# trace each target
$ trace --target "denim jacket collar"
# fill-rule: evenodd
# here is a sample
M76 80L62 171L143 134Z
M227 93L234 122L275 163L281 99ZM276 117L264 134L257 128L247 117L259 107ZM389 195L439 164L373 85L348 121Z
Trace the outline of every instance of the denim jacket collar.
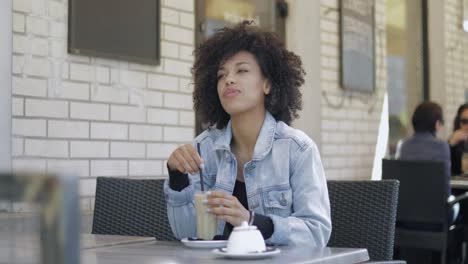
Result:
M274 137L276 130L276 121L274 117L267 111L255 146L252 160L260 160L264 158L268 154L272 147ZM215 141L215 150L231 150L230 145L232 138L232 131L231 120L230 120L223 131L221 136Z

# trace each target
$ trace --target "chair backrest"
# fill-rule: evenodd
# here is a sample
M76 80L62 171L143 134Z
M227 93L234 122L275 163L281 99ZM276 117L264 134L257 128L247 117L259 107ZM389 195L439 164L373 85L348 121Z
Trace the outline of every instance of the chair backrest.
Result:
M95 205L94 211L92 233L97 234L125 235L132 236L145 236L156 237L157 240L176 240L173 235L167 216L167 209L163 189L164 180L160 179L129 179L121 178L97 177Z
M332 227L332 235L327 246L336 247L367 248L369 254L370 260L377 261L391 260L393 257L394 238L399 182L392 180L390 181L328 181L328 188L330 200Z
M384 159L382 163L382 179L395 179L400 182L399 203L397 213L397 225L404 224L424 224L439 225L444 229L448 224L448 207L447 202L448 178L446 174L445 165L443 162L435 161L419 161L397 160L388 160Z

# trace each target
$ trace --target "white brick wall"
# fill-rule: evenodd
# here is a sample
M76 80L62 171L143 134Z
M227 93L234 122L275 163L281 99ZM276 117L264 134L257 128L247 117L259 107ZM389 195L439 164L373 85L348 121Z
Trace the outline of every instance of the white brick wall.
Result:
M126 160L94 160L92 161L91 162L91 176L127 176L128 174L128 165L127 167L128 161Z
M178 94L166 93L164 97L164 107L171 108L194 109L193 108L192 99L192 95Z
M117 139L124 140L128 138L128 126L123 124L105 123L92 123L91 126L91 138L96 139Z
M180 59L184 60L193 61L193 47L190 46L180 45L180 49L179 47L180 53Z
M142 176L149 176L158 175L162 174L162 162L160 161L146 160L134 160L129 161L129 167L130 173L131 175Z
M24 140L21 138L13 138L12 141L12 155L13 157L22 156L24 152Z
M14 118L12 121L12 133L15 135L22 136L41 137L45 137L46 135L46 120L38 119L20 119Z
M56 89L51 91L49 95L51 97L63 98L67 99L88 100L89 98L89 84L87 83L81 83L62 81L60 87L56 87Z
M178 123L178 112L175 110L155 109L148 109L148 121L149 123L162 124L168 124L172 125Z
M459 106L465 102L465 94L468 89L468 35L461 29L461 19L459 22L458 18L462 19L462 13L463 9L462 2L454 0L445 1L445 45L446 49L445 66L446 108L443 110L447 121L445 127L447 136L451 134L453 130L453 119Z
M82 103L72 102L70 105L70 117L75 119L92 120L109 120L109 106L104 104L100 104Z
M152 141L160 141L162 138L162 128L159 126L137 125L130 125L130 138L131 140Z
M46 160L42 159L36 159L24 158L18 159L20 158L14 158L12 162L12 169L15 170L31 170L39 172L46 172Z
M22 78L15 76L14 75L12 82L12 94L17 95L34 96L41 97L45 97L47 94L47 81L42 79L28 78Z
M111 145L111 157L114 158L145 158L145 144L143 143L138 143L118 142L112 142Z
M25 17L24 15L15 13L14 15L13 13L13 31L16 32L24 32L25 30Z
M179 124L181 125L192 126L192 128L195 124L195 115L193 111L188 112L190 111L184 112L185 111L180 111L179 114Z
M30 0L13 0L13 53L12 144L13 168L18 169L33 169L41 171L72 173L80 176L81 209L91 210L97 176L165 178L165 162L171 152L180 144L191 142L193 138L194 122L191 95L192 90L190 69L193 61L194 36L194 0L165 1L161 5L161 64L156 66L116 60L67 54L67 33L68 1Z
M177 58L179 53L178 48L178 44L169 42L167 41L161 41L161 55L164 56L168 57ZM20 27L20 25L17 26Z
M61 140L45 140L25 139L25 155L30 156L45 157L68 158L68 145L67 141Z
M90 170L89 161L87 160L54 160L52 159L47 161L47 171L53 173L63 173L67 175L75 175L81 177L89 177L90 175Z
M195 25L195 18L193 13L186 13L182 12L181 14L180 12L180 25L191 29L194 29Z
M191 70L192 64L188 62L176 61L177 60L167 59L164 61L165 65L165 73L170 73L175 74L186 77L190 77L191 75Z
M163 94L164 93L152 91L139 91L137 92L133 92L130 96L130 102L131 104L135 104L139 106L148 106L161 107L163 104L163 98L162 100Z
M193 30L190 30L178 27L168 25L163 27L164 34L163 38L166 40L183 43L184 44L189 44L193 45L194 43L194 39Z
M106 86L100 85L96 89L92 89L91 96L91 100L94 101L105 102L114 103L118 103L127 104L129 95L128 94L128 90L124 89L118 89L114 87L110 86Z
M141 107L125 106L111 106L111 120L114 121L135 122L146 122L146 111L145 109Z
M68 102L64 101L46 100L30 99L26 99L25 106L26 116L46 117L57 118L68 118Z
M96 180L94 179L85 179L80 181L79 192L81 197L86 197L90 196L94 197L96 185ZM92 209L87 207L91 205L88 205L84 208L90 210Z
M33 57L28 61L30 62L26 64L24 68L24 72L29 75L40 77L49 77L50 73L50 63L47 59L41 58Z
M147 147L147 158L160 159L165 157L169 157L170 153L176 149L178 145L176 144L159 143L157 144L148 144Z
M109 158L109 143L101 141L70 141L70 157L73 158Z
M49 31L48 23L47 20L32 16L28 16L26 20L26 31L29 33L37 35L46 36L48 35Z
M148 88L155 89L159 90L174 91L178 90L178 80L176 77L170 76L166 76L158 74L149 74L148 77Z
M48 136L54 138L89 138L89 122L73 121L50 120L48 122Z
M177 25L179 21L179 12L176 11L176 10L165 8L161 8L161 21L169 24L173 24Z
M193 140L194 134L194 129L192 128L172 127L164 127L164 140L170 142L181 142L179 143L187 142L187 138L192 138Z
M190 0L164 0L163 3L163 5L176 9L177 9L194 13L194 1Z
M22 98L12 98L12 115L15 116L20 116L24 115L24 99Z
M192 93L193 91L193 81L191 79L185 78L181 78L180 77L179 82L180 91L186 93Z
M31 11L31 4L32 0L15 0L17 1L13 1L13 10L15 11L26 12L26 13Z
M14 35L13 38L13 52L18 53L24 53L28 51L30 46L28 43L27 37L22 35Z
M147 80L146 78L147 74L142 72L130 71L120 71L120 78L121 84L122 84L129 87L146 87Z

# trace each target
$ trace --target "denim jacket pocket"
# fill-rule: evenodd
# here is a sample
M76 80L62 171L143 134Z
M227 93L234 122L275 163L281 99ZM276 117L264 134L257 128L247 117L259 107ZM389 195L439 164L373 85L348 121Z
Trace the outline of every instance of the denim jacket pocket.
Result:
M268 216L268 214L273 214L281 216L287 216L291 214L292 196L292 192L291 188L286 190L274 190L266 192L263 195L265 207L265 212Z

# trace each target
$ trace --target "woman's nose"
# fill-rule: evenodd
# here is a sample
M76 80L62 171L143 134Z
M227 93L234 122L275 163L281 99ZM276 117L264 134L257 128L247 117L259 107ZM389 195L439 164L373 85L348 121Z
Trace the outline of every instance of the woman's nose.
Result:
M231 84L235 83L235 80L232 74L230 73L228 74L227 74L225 79L226 83L227 84Z

